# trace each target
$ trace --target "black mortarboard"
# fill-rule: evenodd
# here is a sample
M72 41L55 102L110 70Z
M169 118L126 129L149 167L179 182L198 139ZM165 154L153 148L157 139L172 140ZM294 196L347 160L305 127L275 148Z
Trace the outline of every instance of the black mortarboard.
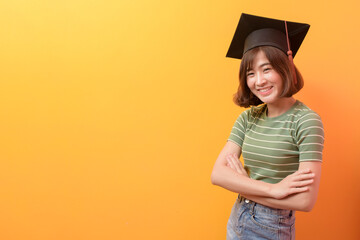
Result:
M293 51L291 56L295 56L309 29L310 25L302 23L291 22L251 15L242 13L241 17L228 51L226 57L241 59L244 53L253 48L260 46L272 46L280 49L287 55L289 50ZM287 41L286 31L288 31L288 35L290 44L290 49L289 49Z

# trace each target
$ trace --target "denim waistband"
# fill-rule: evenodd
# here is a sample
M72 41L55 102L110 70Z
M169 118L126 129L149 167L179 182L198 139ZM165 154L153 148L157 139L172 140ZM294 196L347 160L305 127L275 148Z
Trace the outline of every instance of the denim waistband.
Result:
M290 217L294 215L296 211L292 210L278 209L270 207L257 203L239 195L238 196L238 202L243 204L246 207L252 212L257 213L255 212L281 216L286 216Z

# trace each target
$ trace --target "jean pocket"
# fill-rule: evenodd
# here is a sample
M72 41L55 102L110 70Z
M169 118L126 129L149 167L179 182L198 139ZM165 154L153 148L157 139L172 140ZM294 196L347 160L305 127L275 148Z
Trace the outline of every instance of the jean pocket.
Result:
M251 215L250 219L254 224L263 229L274 232L274 233L279 231L279 227L278 220L273 218L269 218L265 217L262 215L256 216L258 215Z

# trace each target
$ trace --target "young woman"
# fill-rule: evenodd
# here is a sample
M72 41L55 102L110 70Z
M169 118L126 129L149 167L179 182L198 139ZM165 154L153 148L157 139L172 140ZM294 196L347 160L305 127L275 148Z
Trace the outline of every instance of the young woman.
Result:
M211 177L212 183L239 194L231 213L227 227L227 239L295 239L295 211L310 211L314 206L317 196L320 178L324 132L321 120L318 114L292 96L303 87L303 80L300 73L294 66L289 46L292 42L292 50L296 53L309 28L308 24L289 23L278 20L242 14L240 21L227 56L242 59L240 69L240 82L238 90L234 98L235 103L242 107L251 107L240 114L233 127L229 139L220 153L215 163ZM244 167L238 159L242 153L245 165Z

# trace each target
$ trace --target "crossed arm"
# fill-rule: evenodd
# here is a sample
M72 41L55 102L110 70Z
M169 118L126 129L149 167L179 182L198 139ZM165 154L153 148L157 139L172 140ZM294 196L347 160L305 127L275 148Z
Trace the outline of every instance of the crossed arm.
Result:
M249 178L239 159L241 152L241 148L233 142L228 141L220 153L215 163L211 176L212 183L234 192L239 193L243 196L251 200L270 207L284 209L289 209L301 211L311 211L315 203L317 196L319 186L321 170L321 162L301 162L298 171L288 176L277 184L271 184Z

